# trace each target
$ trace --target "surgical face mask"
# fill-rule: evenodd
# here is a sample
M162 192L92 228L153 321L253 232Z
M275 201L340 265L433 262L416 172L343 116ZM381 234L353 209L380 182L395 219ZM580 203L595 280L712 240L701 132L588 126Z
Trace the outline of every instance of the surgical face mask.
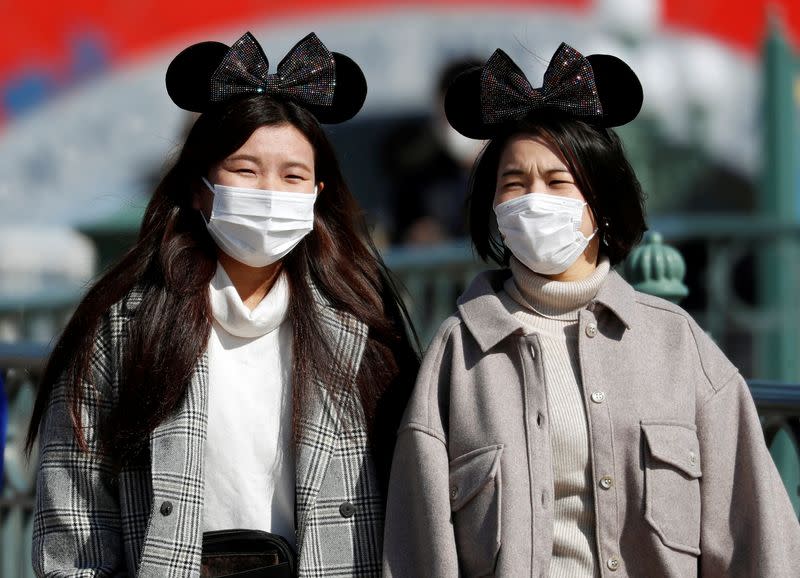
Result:
M534 272L544 275L552 275L562 273L568 269L584 251L596 233L597 229L587 238L580 231L585 203L577 199L538 193L532 193L498 204L495 208L499 230L503 236L505 244L516 258Z
M206 225L209 233L221 250L234 259L252 267L263 267L276 262L286 255L313 229L314 205L317 195L317 187L310 193L285 192L225 186L214 184L203 178L204 183L214 194L212 213Z

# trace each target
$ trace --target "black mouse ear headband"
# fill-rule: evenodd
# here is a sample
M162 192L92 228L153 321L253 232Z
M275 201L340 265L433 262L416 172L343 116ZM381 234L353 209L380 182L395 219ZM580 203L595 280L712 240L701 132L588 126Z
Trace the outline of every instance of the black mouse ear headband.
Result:
M585 57L563 42L554 55L545 73L542 88L533 88L521 70L506 53L498 49L483 66L465 72L458 76L448 89L445 98L445 113L450 124L462 135L476 139L490 139L532 114L552 113L584 121L596 127L611 127L623 125L634 119L640 111L643 99L642 87L635 73L620 59L610 55L592 55Z
M313 32L295 45L278 65L274 74L269 74L269 62L261 47L251 33L247 32L230 47L220 42L204 42L192 45L180 52L171 62L166 72L166 84L169 97L181 108L195 112L205 112L220 102L240 94L264 94L290 100L310 111L320 123L333 124L349 120L360 110L366 97L367 87L363 73L356 63L344 55L329 51Z

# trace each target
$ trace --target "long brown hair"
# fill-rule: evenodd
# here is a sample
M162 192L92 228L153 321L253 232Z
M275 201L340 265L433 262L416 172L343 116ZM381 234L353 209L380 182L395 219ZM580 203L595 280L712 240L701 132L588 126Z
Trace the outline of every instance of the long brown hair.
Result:
M335 370L314 301L312 284L335 309L353 315L369 327L368 339L354 393L366 422L380 471L385 474L390 462L395 430L409 395L419 363L414 331L388 272L370 240L361 211L345 183L330 142L314 117L302 107L265 96L235 98L200 116L194 124L176 162L157 187L146 210L139 237L134 247L88 291L56 344L43 375L28 432L27 447L32 447L53 389L60 380L65 380L74 434L82 449L89 449L81 426L82 382L90 381L94 338L107 310L135 288L142 292L142 300L130 323L119 372L118 399L107 421L114 426L101 428L101 447L109 451L119 468L145 450L148 436L181 402L196 364L205 351L212 326L208 287L216 268L216 248L192 202L192 192L211 168L240 147L258 127L289 123L308 138L315 152L315 176L326 184L316 202L314 228L282 262L291 288L289 315L293 329L293 426L297 435L309 389ZM342 399L341 392L332 392L334 400Z

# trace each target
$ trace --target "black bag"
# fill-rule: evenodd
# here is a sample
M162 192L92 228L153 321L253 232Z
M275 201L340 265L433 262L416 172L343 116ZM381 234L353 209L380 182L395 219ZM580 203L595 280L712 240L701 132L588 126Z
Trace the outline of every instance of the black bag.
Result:
M201 561L201 578L294 578L296 574L295 564L295 554L292 547L282 536L259 530L222 530L204 533Z

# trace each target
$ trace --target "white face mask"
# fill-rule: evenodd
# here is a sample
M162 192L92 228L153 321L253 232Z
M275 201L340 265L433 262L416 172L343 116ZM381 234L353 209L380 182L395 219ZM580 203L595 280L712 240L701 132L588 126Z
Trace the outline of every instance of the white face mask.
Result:
M317 195L317 186L312 193L285 192L215 185L203 178L204 183L214 194L212 213L206 225L209 233L223 252L240 262L253 267L263 267L278 261L290 252L313 228L314 213L313 208Z
M499 230L503 236L505 244L516 258L534 272L545 275L552 275L562 273L568 269L584 251L597 231L587 238L580 231L585 203L577 199L539 193L532 193L498 204L495 208Z

